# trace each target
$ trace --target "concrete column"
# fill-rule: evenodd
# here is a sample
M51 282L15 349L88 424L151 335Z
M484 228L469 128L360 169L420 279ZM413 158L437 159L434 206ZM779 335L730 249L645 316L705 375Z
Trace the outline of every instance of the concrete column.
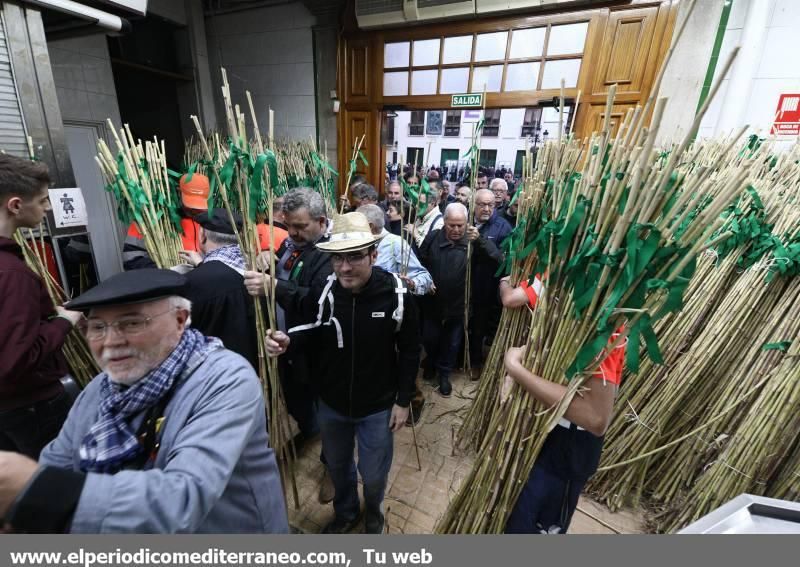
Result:
M769 20L773 5L773 0L749 0L749 4L740 43L741 48L730 74L730 83L714 130L714 134L724 134L747 123L746 110L752 91L753 80L756 76L763 51ZM721 60L720 65L725 63Z
M191 115L197 115L205 131L208 132L215 129L217 125L216 112L209 61L205 22L202 3L191 0L185 0L187 28L176 32L176 44L187 49L178 49L178 57L182 73L193 77L194 81L190 83L181 83L176 86L181 117L181 129L185 140L195 135L195 128L190 118Z
M676 45L670 62L665 71L658 96L668 99L656 145L668 144L682 138L691 126L704 81L715 40L724 3L724 0L697 1L690 19L687 23L682 37ZM689 3L683 1L679 7L675 29L678 29L685 18Z
M317 141L320 153L327 149L327 158L334 169L337 163L337 116L333 111L333 101L330 96L330 92L336 89L337 68L336 70L337 54L338 30L333 24L332 26L316 26L312 27L314 51L314 75L317 134Z

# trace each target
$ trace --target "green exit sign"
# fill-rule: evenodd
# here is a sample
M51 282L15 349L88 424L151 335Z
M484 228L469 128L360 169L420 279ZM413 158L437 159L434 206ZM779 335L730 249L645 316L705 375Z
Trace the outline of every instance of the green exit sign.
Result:
M452 95L451 103L451 107L455 108L468 107L480 107L483 103L483 93L478 93L476 94L458 94Z

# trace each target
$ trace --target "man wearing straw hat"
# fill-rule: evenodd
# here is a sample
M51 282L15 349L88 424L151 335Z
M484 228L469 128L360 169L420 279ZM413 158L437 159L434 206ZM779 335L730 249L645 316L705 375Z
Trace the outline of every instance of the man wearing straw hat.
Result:
M329 242L317 243L317 248L329 254L334 271L322 289L318 287L303 296L289 286L278 281L277 300L284 305L292 305L306 316L307 324L289 329L288 334L271 331L266 339L267 350L273 357L285 353L288 348L313 350L312 371L318 385L320 398L318 411L323 449L335 488L334 507L336 518L323 529L323 533L347 533L357 526L360 518L356 466L353 459L354 441L358 438L358 469L362 476L365 505L365 533L382 533L384 526L383 499L393 455L393 434L405 425L419 362L420 342L416 306L405 298L406 289L400 278L375 266L380 235L373 235L365 215L355 212L337 217Z
M19 455L0 452L0 515L14 531L38 533L68 532L77 533L286 533L288 529L283 492L274 452L269 448L261 385L254 371L244 358L224 348L218 339L207 337L189 326L191 304L186 298L186 277L170 270L147 269L118 273L69 303L69 307L89 314L83 330L95 358L103 371L82 391L57 438L43 450L39 462Z
M199 225L195 222L194 217L208 209L208 200L210 189L208 178L204 175L197 173L183 175L179 182L182 206L181 228L183 232L181 238L184 250L191 252L199 252ZM136 224L132 223L129 228L124 242L122 256L124 270L131 270L145 268L155 268L156 264L151 259L147 251L142 234Z
M61 350L67 336L81 317L79 313L55 307L42 280L26 265L20 246L12 239L18 228L37 228L44 220L46 212L51 209L48 196L49 175L46 165L0 153L0 297L0 428L0 451L15 451L36 458L43 447L56 436L69 411L70 403L60 380L68 371L67 362Z

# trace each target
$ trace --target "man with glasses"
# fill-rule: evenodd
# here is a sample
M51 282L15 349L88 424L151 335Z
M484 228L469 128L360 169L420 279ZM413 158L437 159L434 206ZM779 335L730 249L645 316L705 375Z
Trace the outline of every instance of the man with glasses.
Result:
M13 453L0 453L0 515L12 530L24 532L121 533L287 533L288 529L283 492L274 452L269 448L261 384L247 360L225 348L217 338L207 337L189 326L191 305L186 298L187 278L170 270L144 269L115 275L69 303L69 308L87 313L88 319L82 326L90 349L102 371L81 393L58 436L42 452L39 462Z
M376 246L383 236L373 234L365 215L355 212L337 217L330 240L316 246L330 255L333 271L325 286L304 295L278 281L276 295L280 303L305 314L307 323L290 329L288 333L270 332L266 340L267 351L274 356L298 350L312 353L312 373L319 387L319 418L323 449L335 488L334 506L335 519L323 528L323 533L347 533L355 528L360 519L356 466L352 455L358 439L358 467L363 483L366 533L382 533L384 528L383 500L393 453L393 434L405 426L419 362L420 342L416 305L406 299L406 288L399 277L376 267L377 253Z
M495 275L504 257L500 247L511 232L511 226L495 211L496 195L491 190L483 189L476 192L475 197L474 226L467 228L467 238L485 253L475 256L472 275L471 316L469 327L470 335L470 355L471 365L474 370L473 377L477 378L479 369L483 363L483 352L486 341L490 342L495 332L501 309L497 294L499 277ZM501 179L494 179L493 187L497 181L506 183Z

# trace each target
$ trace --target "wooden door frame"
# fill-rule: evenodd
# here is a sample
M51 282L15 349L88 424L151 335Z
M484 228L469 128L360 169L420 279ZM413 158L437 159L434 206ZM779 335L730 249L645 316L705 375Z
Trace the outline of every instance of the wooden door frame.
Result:
M386 41L409 41L464 34L473 34L533 27L544 24L563 24L588 21L589 27L582 57L589 65L582 64L576 88L565 89L565 97L574 99L581 90L580 104L576 110L575 131L581 133L589 124L589 109L606 102L606 90L592 93L593 63L598 62L611 13L646 8L657 8L651 44L659 47L648 51L640 93L618 93L616 105L643 104L650 92L659 66L668 49L678 11L677 0L631 0L626 2L608 2L599 6L570 8L556 7L529 16L521 15L420 25L415 27L356 32L341 36L338 45L340 63L337 84L342 104L337 119L338 164L340 173L340 194L347 177L353 140L346 140L348 112L364 112L369 114L367 159L371 165L368 169L368 181L382 192L386 148L382 145L380 136L382 113L387 110L446 110L450 108L451 95L413 95L398 97L383 97L383 46ZM559 96L559 89L540 90L486 94L486 108L508 109L535 106ZM364 76L358 75L361 89L356 97L351 95L355 63L364 65Z

